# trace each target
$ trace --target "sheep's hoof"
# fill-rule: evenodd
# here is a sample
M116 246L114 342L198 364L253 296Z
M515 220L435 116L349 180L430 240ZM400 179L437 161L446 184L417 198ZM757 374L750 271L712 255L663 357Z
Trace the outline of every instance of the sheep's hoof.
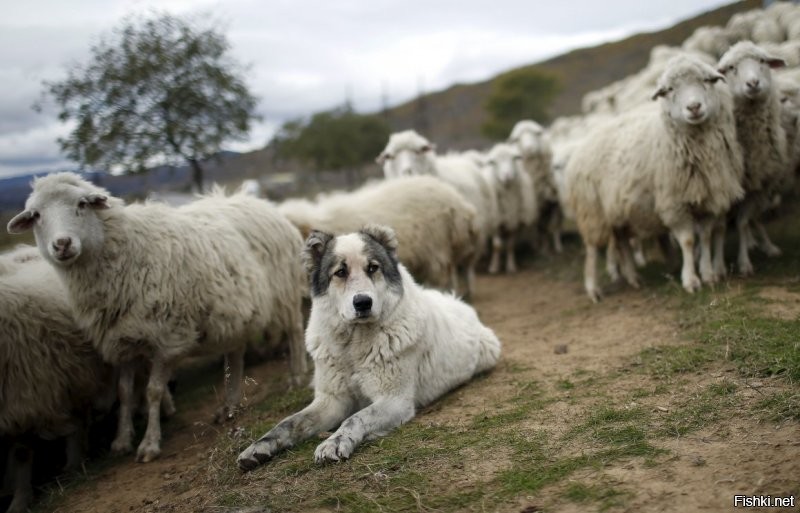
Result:
M228 405L224 405L217 410L214 416L214 421L217 425L234 419L237 413L237 409Z
M125 440L115 439L112 443L110 449L113 455L120 455L127 454L133 451L132 443L131 443L130 439Z
M747 262L748 263L740 263L739 266L739 272L740 276L744 277L751 276L754 274L754 269L751 263Z
M598 289L587 289L587 294L592 302L596 304L600 302L602 299L602 294L600 290Z
M490 266L488 270L488 273L491 275L497 275L499 272L499 265L498 267L494 266Z
M142 463L147 463L154 460L159 457L161 452L160 447L156 444L148 444L143 441L137 450L136 461Z
M769 257L778 257L782 255L782 251L777 246L773 245L770 245L763 248L764 249L764 253Z
M695 275L690 278L684 280L683 287L688 293L692 294L700 289L702 285L700 281Z

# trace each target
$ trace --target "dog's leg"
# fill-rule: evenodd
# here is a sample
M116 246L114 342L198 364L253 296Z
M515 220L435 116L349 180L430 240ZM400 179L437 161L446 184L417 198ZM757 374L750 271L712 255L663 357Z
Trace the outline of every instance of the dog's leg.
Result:
M240 470L249 471L266 462L279 452L292 446L317 434L334 428L345 419L350 412L352 407L350 402L333 395L328 394L317 396L310 405L299 412L284 419L262 437L254 442L238 456L238 463Z
M397 427L413 418L415 412L413 400L409 398L397 397L388 397L377 401L348 418L333 435L319 445L315 451L315 462L322 463L329 461L337 461L349 458L355 448L364 441L383 436Z

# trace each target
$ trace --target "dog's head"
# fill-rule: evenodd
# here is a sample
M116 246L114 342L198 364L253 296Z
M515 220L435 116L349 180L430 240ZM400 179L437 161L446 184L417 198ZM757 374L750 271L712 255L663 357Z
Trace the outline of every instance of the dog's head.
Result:
M303 255L303 260L310 277L312 299L315 307L333 309L344 322L366 323L379 322L395 308L403 293L402 279L396 254L397 240L393 229L384 226L368 225L358 232L339 236L313 230L307 239Z

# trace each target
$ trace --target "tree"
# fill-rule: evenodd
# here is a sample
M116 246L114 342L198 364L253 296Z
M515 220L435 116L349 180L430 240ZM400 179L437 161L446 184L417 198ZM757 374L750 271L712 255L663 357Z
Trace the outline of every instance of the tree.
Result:
M503 74L494 81L491 93L486 102L485 107L489 114L489 118L482 127L482 132L488 137L498 140L505 139L510 133L515 123L523 119L532 119L542 123L548 122L550 118L548 111L550 104L560 88L557 78L551 75L531 67L519 69Z
M157 14L144 18L128 18L110 34L91 47L89 63L73 65L66 79L60 82L45 82L44 96L51 95L60 109L59 119L76 123L70 134L58 141L67 157L85 167L136 172L157 164L185 161L191 166L194 184L200 192L203 188L203 162L218 152L224 141L245 138L253 121L256 102L241 77L242 68L229 55L229 45L225 36L215 30L194 25L188 20L168 14Z
M358 114L346 107L314 114L308 121L293 120L284 124L274 140L275 147L281 157L292 158L311 163L319 170L335 170L352 169L373 161L382 150L389 136L389 128L386 122L378 116L364 115Z

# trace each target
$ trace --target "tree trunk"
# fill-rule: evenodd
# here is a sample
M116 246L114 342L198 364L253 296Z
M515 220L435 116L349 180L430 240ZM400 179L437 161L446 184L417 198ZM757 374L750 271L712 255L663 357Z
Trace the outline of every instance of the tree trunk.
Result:
M193 158L188 159L192 169L192 177L193 183L197 193L204 193L203 182L203 169L198 160Z

